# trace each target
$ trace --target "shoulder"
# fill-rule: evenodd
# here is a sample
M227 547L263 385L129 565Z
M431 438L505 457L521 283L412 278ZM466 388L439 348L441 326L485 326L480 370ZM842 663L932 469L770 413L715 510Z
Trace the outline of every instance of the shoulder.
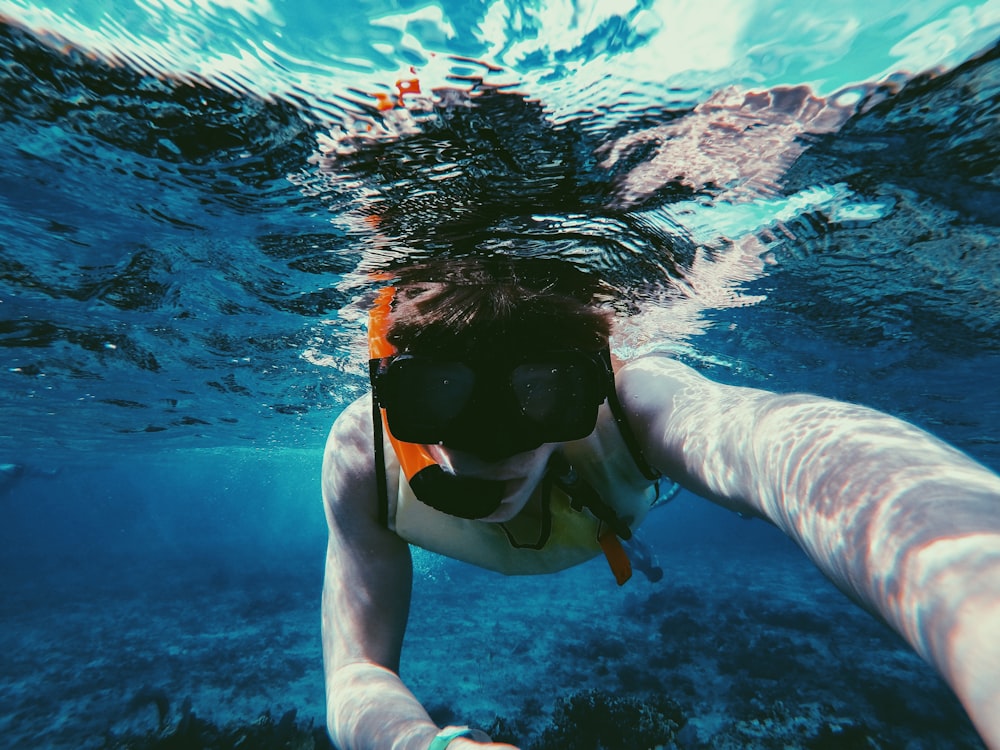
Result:
M670 417L675 419L688 412L704 413L707 408L714 414L730 409L757 409L763 400L773 399L776 395L768 391L750 387L723 384L706 377L694 369L666 355L650 355L626 362L615 374L619 397L626 409L632 416L655 421Z
M666 355L651 354L627 361L616 372L616 379L620 386L623 381L627 382L651 378L661 379L666 378L682 381L689 380L707 380L691 368Z
M351 403L335 420L328 435L324 455L324 469L344 466L359 461L365 454L370 458L372 453L373 433L371 395L368 394Z
M616 385L619 398L630 417L645 421L654 419L673 409L679 398L699 400L716 396L721 386L705 377L692 368L665 355L650 355L626 362L616 373Z
M346 507L357 508L360 502L363 508L370 504L374 514L377 490L375 486L375 459L371 398L370 394L358 399L348 406L336 419L328 435L324 452L322 475L322 486L324 501L329 511ZM364 501L370 499L370 503Z
M618 394L626 416L648 461L660 471L701 496L718 501L728 500L711 486L711 476L738 463L746 446L746 436L754 433L754 424L771 393L757 389L721 384L702 375L692 368L666 356L647 356L628 362L616 374Z
M680 413L693 401L707 401L709 397L704 391L714 384L691 368L666 356L652 355L628 361L616 373L616 391L626 418L647 460L658 470L677 479L681 473L683 441L678 441L676 446L666 439L672 428L676 428Z

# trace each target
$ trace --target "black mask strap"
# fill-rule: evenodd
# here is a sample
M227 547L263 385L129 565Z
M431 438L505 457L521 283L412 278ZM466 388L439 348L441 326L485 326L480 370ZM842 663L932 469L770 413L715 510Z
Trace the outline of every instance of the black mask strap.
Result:
M608 371L610 381L608 391L608 405L617 425L622 438L630 452L641 474L652 482L661 479L661 473L649 464L645 457L638 440L635 434L627 420L623 406L617 394L615 380L610 357L610 350L605 350L603 354Z
M378 400L372 392L372 416L374 439L375 467L378 501L377 517L379 525L388 528L388 491L385 461L384 438L381 411ZM372 362L369 367L373 369L378 365Z

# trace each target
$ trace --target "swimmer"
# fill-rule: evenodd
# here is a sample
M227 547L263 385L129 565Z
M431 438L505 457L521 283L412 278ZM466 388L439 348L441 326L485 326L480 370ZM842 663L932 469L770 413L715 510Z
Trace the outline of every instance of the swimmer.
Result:
M445 282L421 268L405 269L377 299L369 329L372 394L353 403L335 421L326 446L322 483L329 534L322 611L328 730L340 749L469 750L510 747L464 726L437 726L397 674L412 588L411 544L509 575L553 572L604 554L619 582L629 577L626 543L657 499L658 489L674 482L725 508L775 524L800 546L827 577L859 604L894 628L920 655L934 665L958 696L989 748L1000 744L1000 477L960 452L907 422L864 407L804 394L782 394L716 383L667 356L649 356L618 364L608 352L613 319L599 303L602 291L586 274L550 263L466 262Z

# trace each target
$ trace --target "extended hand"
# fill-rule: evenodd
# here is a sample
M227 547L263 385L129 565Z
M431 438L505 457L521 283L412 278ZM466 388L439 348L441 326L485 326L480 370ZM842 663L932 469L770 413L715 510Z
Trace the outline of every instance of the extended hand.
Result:
M474 728L469 730L467 735L456 738L447 743L447 750L482 750L485 748L492 748L495 750L520 750L515 746L504 743L494 743L489 735L483 731Z
M515 746L504 743L495 743L491 741L480 742L471 738L464 737L462 738L457 738L448 745L447 750L482 750L486 749L499 750L521 750Z

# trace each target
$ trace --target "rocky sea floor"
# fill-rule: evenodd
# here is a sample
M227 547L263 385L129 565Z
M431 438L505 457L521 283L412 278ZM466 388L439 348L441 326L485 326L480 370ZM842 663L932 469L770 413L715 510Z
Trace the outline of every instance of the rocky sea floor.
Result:
M658 555L666 577L653 584L640 575L619 589L602 559L552 577L506 578L419 553L411 623L403 659L403 677L439 723L473 724L527 750L648 748L980 748L984 747L948 687L901 640L834 589L777 533L773 543L756 541L719 547L719 539L676 543ZM0 745L21 748L326 748L319 629L320 558L243 563L214 558L55 567L47 572L7 560L3 566L4 615L0 620Z

